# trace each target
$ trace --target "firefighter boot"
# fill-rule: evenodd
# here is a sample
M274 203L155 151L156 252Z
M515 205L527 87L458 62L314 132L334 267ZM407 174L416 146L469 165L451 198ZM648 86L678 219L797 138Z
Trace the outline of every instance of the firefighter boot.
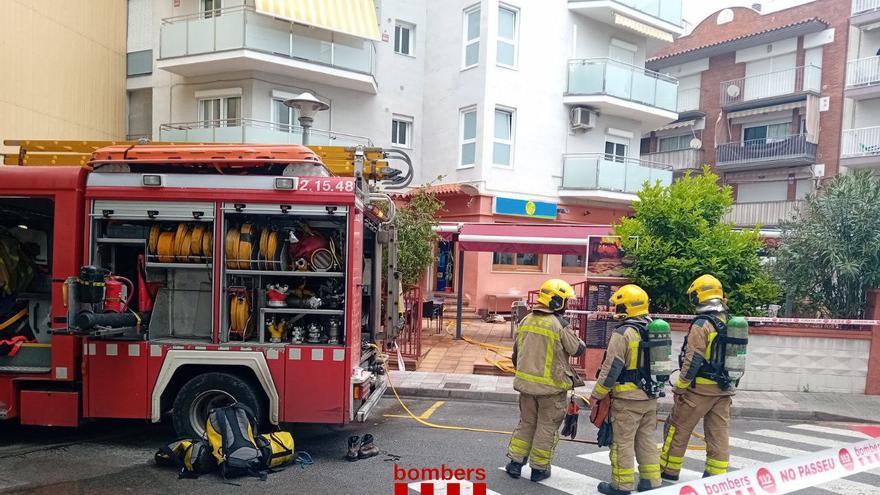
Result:
M547 469L532 469L531 473L530 480L534 482L539 482L548 479L551 475L551 471L549 465Z
M348 442L348 450L345 457L348 461L352 462L358 460L358 456L360 445L360 439L357 435L349 437Z
M370 434L365 434L360 445L358 452L358 459L364 459L373 457L379 454L379 449L375 445L373 436Z
M505 470L510 477L518 480L521 476L522 467L525 465L522 463L518 463L512 460L507 463Z
M661 473L661 478L670 481L679 481L679 475L677 474L670 474L664 471L662 472Z
M645 492L654 489L652 485L650 480L646 479L640 479L638 484L637 487L637 491L640 492Z
M611 483L605 482L600 482L597 488L599 492L605 495L629 495L631 491L621 490L613 487Z

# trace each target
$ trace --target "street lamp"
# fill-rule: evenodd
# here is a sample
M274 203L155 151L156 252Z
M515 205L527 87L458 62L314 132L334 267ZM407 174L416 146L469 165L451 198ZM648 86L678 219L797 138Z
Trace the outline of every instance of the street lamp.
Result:
M309 140L310 130L315 116L317 112L329 109L329 105L319 100L309 92L304 92L294 98L284 101L284 105L296 109L299 115L298 119L302 127L302 145L309 145Z

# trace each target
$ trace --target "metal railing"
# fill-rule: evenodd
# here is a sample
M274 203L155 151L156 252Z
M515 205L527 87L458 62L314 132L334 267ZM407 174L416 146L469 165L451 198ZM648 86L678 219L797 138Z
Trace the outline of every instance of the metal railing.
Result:
M841 157L845 158L880 155L880 126L875 126L865 128L845 129L842 134Z
M375 74L375 45L370 41L338 33L311 28L258 13L251 6L236 6L216 10L167 18L162 20L160 31L160 60L237 49L247 49L287 58L301 60L371 75Z
M854 60L850 60L847 64L846 84L847 89L855 87L870 85L880 83L880 56L873 56Z
M682 24L682 0L612 0L616 3L630 7L638 11L680 27ZM569 0L570 3L581 2L585 0Z
M700 170L704 162L703 157L704 154L702 149L684 149L682 150L677 150L656 152L652 153L642 154L642 158L651 162L656 163L664 164L670 167L673 171L694 170Z
M721 82L720 95L721 105L725 106L760 99L809 91L819 92L821 82L821 68L811 65L798 67L749 76L732 80Z
M852 0L852 15L855 15L868 12L874 11L880 9L880 0Z
M275 144L302 144L302 127L252 119L221 119L219 120L183 122L162 124L160 128L160 140L174 142L246 143ZM309 145L372 146L371 141L365 137L311 128L310 133Z
M602 190L629 193L635 193L641 190L646 181L652 184L659 180L661 184L666 185L671 184L673 175L671 167L666 164L631 158L609 155L602 153L563 154L563 166L562 189L567 190Z
M607 58L592 58L590 59L569 59L567 91L567 95L607 95L671 111L677 111L678 80L660 73Z
M750 140L740 143L729 143L721 144L716 147L716 162L718 166L738 164L746 164L788 160L800 158L808 159L815 159L817 145L808 141L808 134L799 134L778 138L771 138Z
M700 88L691 88L689 89L679 89L678 94L677 111L680 112L695 111L700 109L701 95Z
M757 225L768 226L778 226L781 221L790 219L796 215L798 206L802 204L802 201L764 201L766 202L744 203L735 203L729 213L725 215L724 220L730 222L739 227L749 227Z

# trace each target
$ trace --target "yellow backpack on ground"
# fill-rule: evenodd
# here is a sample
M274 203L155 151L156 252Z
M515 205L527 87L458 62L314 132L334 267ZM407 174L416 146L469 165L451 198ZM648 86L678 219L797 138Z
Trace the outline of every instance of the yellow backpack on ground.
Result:
M172 466L180 469L179 478L196 478L202 474L212 471L217 467L216 463L207 444L199 440L182 439L162 447L155 453L155 461L158 466Z
M254 431L256 422L253 414L245 406L236 403L229 406L218 408L211 411L206 422L206 436L222 476L228 478L249 475L265 479L266 475L265 471L262 467L262 455L255 442L255 435Z
M293 463L295 459L294 450L294 441L291 433L282 431L264 434L260 435L255 438L257 447L260 451L262 459L262 469L266 470L281 467Z

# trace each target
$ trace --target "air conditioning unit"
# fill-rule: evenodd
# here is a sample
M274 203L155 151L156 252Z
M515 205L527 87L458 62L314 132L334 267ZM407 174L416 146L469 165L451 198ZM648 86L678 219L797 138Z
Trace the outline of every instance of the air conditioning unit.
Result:
M594 128L596 125L597 113L594 111L584 107L574 107L570 113L570 125L572 130L588 130Z

